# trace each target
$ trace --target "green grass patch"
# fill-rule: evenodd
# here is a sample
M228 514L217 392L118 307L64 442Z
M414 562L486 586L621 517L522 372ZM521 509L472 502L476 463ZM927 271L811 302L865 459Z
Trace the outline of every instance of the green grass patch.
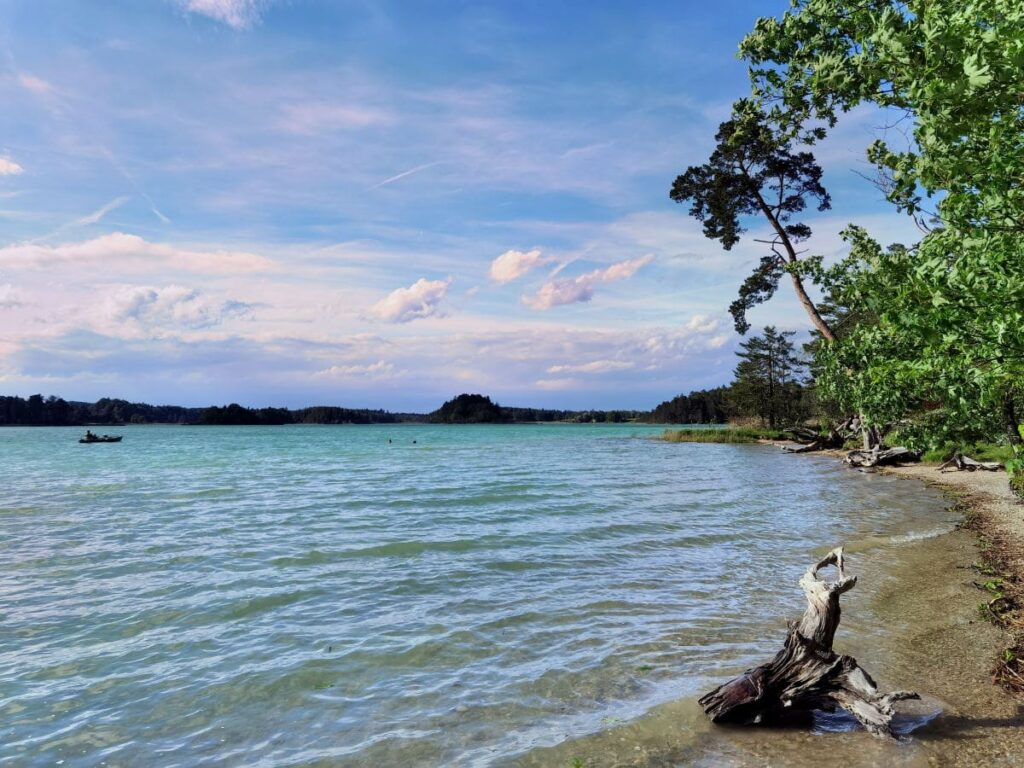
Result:
M940 463L950 458L956 450L973 459L980 461L993 461L1005 463L1013 458L1012 448L1008 445L1003 445L987 442L976 442L958 446L951 443L928 451L922 455L922 461Z
M1010 478L1010 487L1016 495L1022 499L1024 499L1024 472L1017 472Z
M711 428L702 428L671 430L666 430L661 439L670 442L721 443L754 443L762 439L780 440L788 437L780 430L763 429L748 427L735 427Z

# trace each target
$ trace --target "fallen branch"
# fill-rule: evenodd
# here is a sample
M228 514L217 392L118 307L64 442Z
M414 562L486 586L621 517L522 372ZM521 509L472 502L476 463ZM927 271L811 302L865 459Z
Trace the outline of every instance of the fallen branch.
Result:
M951 458L944 462L938 467L939 471L946 471L948 467L952 466L957 471L974 471L978 470L991 471L997 471L1003 468L1004 464L997 462L984 462L975 460L957 451Z
M817 440L803 445L790 446L792 445L783 446L784 451L792 453L799 453L814 452L824 449L823 440Z
M840 619L839 596L854 587L858 579L845 574L843 552L840 547L804 573L799 583L807 598L808 605L800 622L791 624L783 649L770 661L746 672L703 696L699 702L712 721L748 724L780 721L799 712L847 710L873 735L892 737L893 706L897 701L920 698L916 693L903 691L881 694L872 678L849 656L836 654L831 647ZM831 583L818 578L818 570L835 564L839 577Z
M821 437L818 431L807 427L793 427L787 430L793 437L796 442L803 443L812 443L818 441Z
M877 445L869 450L855 450L850 452L843 461L853 467L872 467L919 461L920 458L918 454L904 447L882 448Z

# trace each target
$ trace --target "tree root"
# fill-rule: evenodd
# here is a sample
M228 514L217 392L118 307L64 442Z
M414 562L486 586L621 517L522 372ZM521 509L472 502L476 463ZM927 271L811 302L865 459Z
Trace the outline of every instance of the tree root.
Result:
M870 732L878 736L893 737L891 725L896 701L920 698L916 693L901 691L881 694L872 678L849 656L836 654L831 647L840 618L839 596L855 586L857 577L845 575L843 552L840 547L804 573L799 583L809 602L800 622L791 624L783 649L770 661L746 672L703 696L699 702L712 721L749 724L781 721L799 712L847 710ZM839 577L831 583L818 578L818 570L835 564Z

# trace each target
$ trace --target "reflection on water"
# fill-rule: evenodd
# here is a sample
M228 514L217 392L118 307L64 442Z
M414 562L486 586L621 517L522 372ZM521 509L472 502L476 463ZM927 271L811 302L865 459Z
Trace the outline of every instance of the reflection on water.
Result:
M3 632L0 641L0 756L22 765L171 764L276 765L486 765L512 758L541 765L546 748L627 727L649 728L660 706L685 715L689 735L709 731L685 698L774 651L785 631L782 621L803 609L796 580L818 550L846 541L867 558L902 536L928 535L950 524L938 494L891 478L846 472L828 458L795 457L761 446L667 444L639 438L661 432L641 425L482 427L421 426L233 428L127 427L122 445L83 448L72 430L3 429L0 450L9 477L0 506L4 537L0 563Z

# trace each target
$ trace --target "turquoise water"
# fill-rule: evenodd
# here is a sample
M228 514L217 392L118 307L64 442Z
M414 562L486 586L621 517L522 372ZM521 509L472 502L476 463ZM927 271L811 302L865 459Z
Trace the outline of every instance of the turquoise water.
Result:
M0 765L483 766L510 759L638 717L657 703L694 695L721 672L775 650L781 617L802 609L795 581L815 552L838 543L927 533L935 528L939 496L915 484L843 470L833 459L791 456L767 446L670 444L645 439L662 428L632 425L125 427L122 445L78 445L74 429L0 429L3 486L0 513Z

